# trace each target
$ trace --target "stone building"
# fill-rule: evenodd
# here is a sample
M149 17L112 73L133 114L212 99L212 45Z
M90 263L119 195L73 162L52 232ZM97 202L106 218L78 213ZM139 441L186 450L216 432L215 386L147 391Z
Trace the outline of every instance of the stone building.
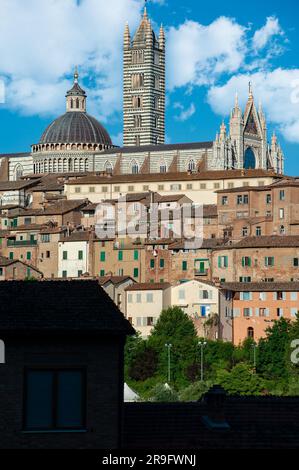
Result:
M260 282L244 283L233 282L221 284L220 307L220 322L219 335L221 339L231 342L236 345L241 344L247 337L252 338L257 341L266 335L266 329L272 326L274 321L278 320L282 317L287 319L294 320L299 312L299 282Z

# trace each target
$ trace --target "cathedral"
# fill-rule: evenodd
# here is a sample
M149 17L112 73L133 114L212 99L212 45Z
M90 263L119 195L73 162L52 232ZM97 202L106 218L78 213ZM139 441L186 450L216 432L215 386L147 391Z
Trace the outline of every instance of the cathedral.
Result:
M279 174L284 173L284 155L274 133L269 144L267 133L267 124L261 103L257 108L250 83L248 99L244 112L240 108L237 95L230 115L229 128L222 123L214 141L189 143L165 144L165 35L162 25L157 37L145 8L139 27L132 37L127 23L125 27L123 49L123 83L124 91L123 102L124 146L120 148L113 144L107 130L93 117L87 113L87 95L79 83L79 75L76 69L72 88L66 93L66 113L51 122L37 143L32 145L30 153L0 155L0 179L6 172L8 180L16 180L29 174L94 172L119 175L124 174L182 172L194 173L209 170L246 169L256 169L271 170Z

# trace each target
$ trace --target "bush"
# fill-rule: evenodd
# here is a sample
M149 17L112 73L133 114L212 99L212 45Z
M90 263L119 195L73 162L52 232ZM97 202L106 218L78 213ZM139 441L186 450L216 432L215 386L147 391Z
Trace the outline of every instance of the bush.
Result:
M153 388L151 393L150 396L150 401L159 402L173 402L178 401L178 393L172 388L169 385L160 383Z
M196 382L184 389L179 393L179 397L180 401L188 402L192 401L196 401L200 400L205 393L212 387L213 383L211 381L208 381L204 382Z
M217 381L229 394L234 395L262 395L266 387L265 381L253 371L251 367L247 364L240 363L233 368L231 372L225 371L218 371Z

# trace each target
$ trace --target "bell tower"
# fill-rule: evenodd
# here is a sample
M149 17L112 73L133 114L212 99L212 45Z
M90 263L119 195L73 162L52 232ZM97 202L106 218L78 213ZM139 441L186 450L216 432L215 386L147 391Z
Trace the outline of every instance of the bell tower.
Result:
M124 146L139 146L164 144L165 138L165 34L162 25L157 39L145 7L142 19L133 39L132 40L128 24L126 25L124 35L124 108L123 112L124 116Z

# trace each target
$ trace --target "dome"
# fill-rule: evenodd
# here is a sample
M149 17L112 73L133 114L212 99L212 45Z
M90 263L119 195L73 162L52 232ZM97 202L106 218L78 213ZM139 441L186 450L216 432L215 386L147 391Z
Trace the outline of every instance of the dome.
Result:
M42 136L39 143L42 144L55 143L61 143L65 144L78 143L99 144L105 146L112 146L111 138L106 130L96 119L84 112L76 111L72 112L68 112L51 123L45 131Z

